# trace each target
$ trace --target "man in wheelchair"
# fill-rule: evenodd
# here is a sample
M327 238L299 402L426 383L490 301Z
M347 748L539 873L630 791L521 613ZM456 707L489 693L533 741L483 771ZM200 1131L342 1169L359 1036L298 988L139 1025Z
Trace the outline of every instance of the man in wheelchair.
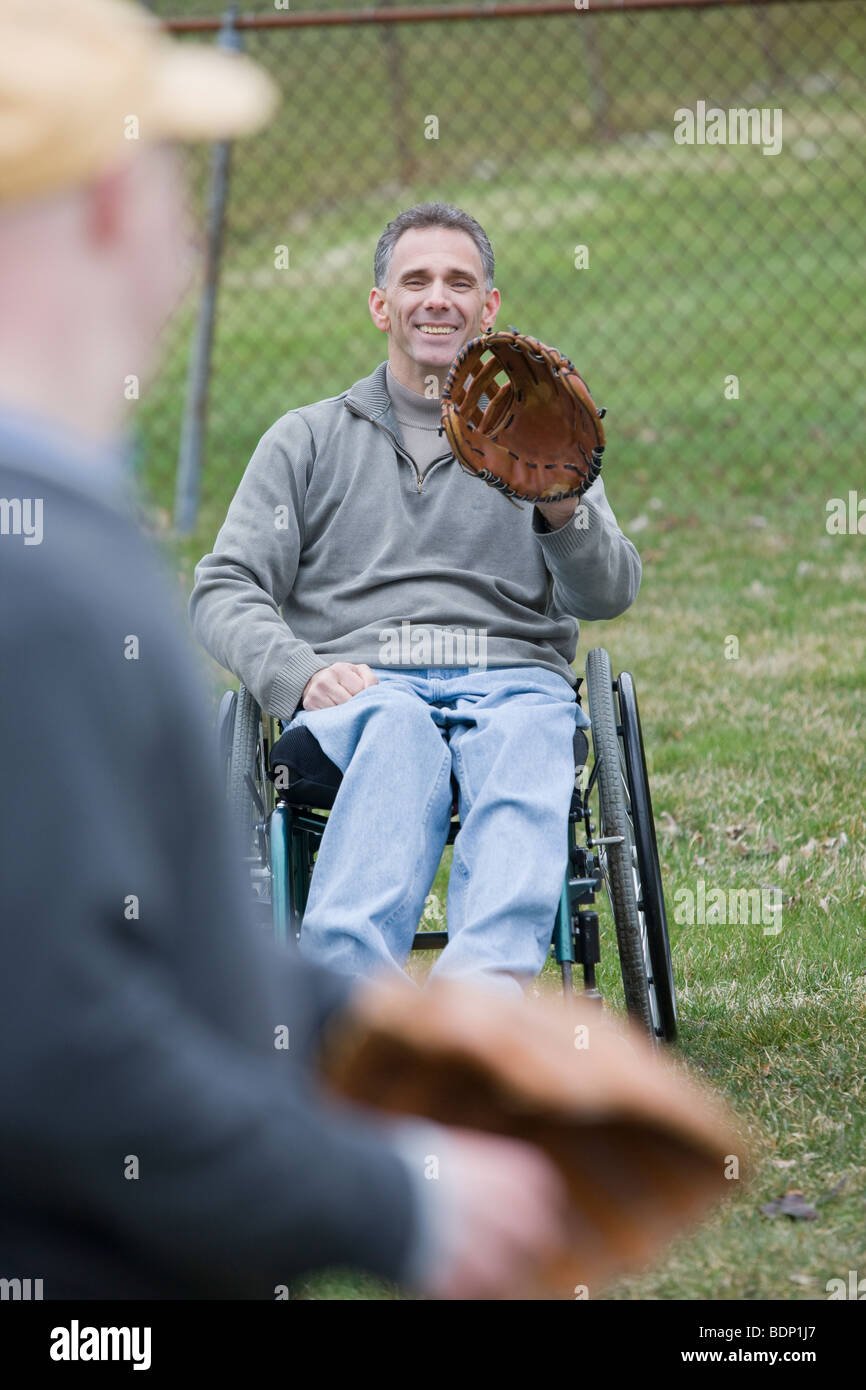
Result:
M568 813L574 784L574 730L590 725L579 704L573 669L581 619L613 618L630 607L640 587L641 565L636 549L621 531L598 478L580 500L517 506L462 471L439 433L441 391L451 363L466 342L494 324L500 304L490 240L473 217L444 203L427 203L405 210L386 227L377 245L369 307L374 325L388 337L388 360L338 396L289 411L265 433L247 467L211 553L198 564L191 606L194 631L207 650L244 683L265 711L310 733L343 775L318 856L300 939L307 954L349 974L402 973L456 810L460 820L447 896L448 942L432 974L479 977L513 992L527 985L545 965L566 862Z

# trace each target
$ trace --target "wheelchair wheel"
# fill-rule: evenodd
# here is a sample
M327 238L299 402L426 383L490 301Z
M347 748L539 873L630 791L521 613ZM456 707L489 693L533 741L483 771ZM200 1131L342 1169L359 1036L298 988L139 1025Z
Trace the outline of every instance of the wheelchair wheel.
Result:
M627 1011L653 1038L671 1041L677 1028L661 880L634 691L630 676L624 681L625 697L619 707L608 654L599 648L588 653L586 673L599 801L600 834L595 841L614 918Z
M231 753L235 716L237 704L237 691L229 690L224 693L220 702L217 718L217 733L221 768L224 779L227 779Z
M620 672L616 684L619 708L621 737L620 749L625 779L626 794L641 888L638 910L643 912L652 970L652 977L663 1038L670 1043L675 1039L677 1031L677 1015L675 989L662 881L639 713L634 683L629 672Z
M230 814L246 854L256 856L261 860L263 868L267 868L267 821L275 803L274 788L268 776L268 755L273 736L272 720L265 716L249 690L241 683L237 695L227 772L227 795Z
M227 776L227 795L230 814L244 848L248 853L256 815L256 805L253 790L257 771L260 718L260 708L247 688L242 685L238 689Z
M249 877L256 919L264 927L276 926L278 936L285 940L285 931L280 932L282 904L274 905L274 874L271 856L271 845L276 794L268 773L268 760L276 729L276 721L263 713L251 693L241 684L234 700L233 714L226 699L221 707L220 733L223 747L230 737L230 747L226 767L226 790L230 816ZM278 892L285 892L285 873L283 869L279 878ZM279 830L285 832L284 824L280 822Z

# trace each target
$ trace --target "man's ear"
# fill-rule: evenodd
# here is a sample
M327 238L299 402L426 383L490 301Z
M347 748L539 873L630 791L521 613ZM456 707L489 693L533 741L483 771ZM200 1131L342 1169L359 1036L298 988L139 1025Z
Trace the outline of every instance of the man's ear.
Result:
M132 195L131 184L133 168L131 163L126 163L100 175L92 181L84 191L87 209L86 223L88 236L96 246L106 248L115 243L122 234L124 220L129 214L129 201Z
M370 292L369 301L370 314L376 327L381 331L388 332L390 328L390 317L385 306L386 301L385 292L375 286Z
M481 323L482 331L493 327L498 313L501 301L500 292L495 288L486 295L485 300Z

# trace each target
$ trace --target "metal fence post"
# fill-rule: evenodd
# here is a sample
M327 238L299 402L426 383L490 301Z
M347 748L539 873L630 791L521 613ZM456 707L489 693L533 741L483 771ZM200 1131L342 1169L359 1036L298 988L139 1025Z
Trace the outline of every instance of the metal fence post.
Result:
M210 184L207 216L204 284L192 341L180 441L176 483L174 524L177 532L187 535L194 530L198 513L201 473L206 427L213 340L225 211L229 185L231 141L221 141L212 146ZM241 37L235 26L238 5L232 4L225 13L218 39L219 46L238 51L241 47Z

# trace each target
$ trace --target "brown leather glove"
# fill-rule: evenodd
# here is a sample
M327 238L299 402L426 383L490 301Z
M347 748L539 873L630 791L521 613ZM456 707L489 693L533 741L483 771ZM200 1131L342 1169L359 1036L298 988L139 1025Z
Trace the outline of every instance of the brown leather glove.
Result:
M353 1003L327 1036L320 1066L328 1086L344 1098L392 1114L422 1116L443 1124L512 1137L537 1145L563 1174L569 1193L571 1218L558 1257L538 1274L538 1296L573 1298L576 1286L586 1286L593 1298L603 1282L647 1261L660 1246L731 1189L724 1170L731 1155L738 1155L742 1176L746 1152L724 1107L668 1053L663 1053L623 1020L615 1021L596 1003L574 999L513 1000L461 983L437 982L422 990L369 981L357 989Z
M442 395L442 426L456 459L467 470L511 497L533 502L552 502L582 495L599 474L606 439L600 417L586 385L571 362L554 349L511 329L483 334L466 345L451 366Z

